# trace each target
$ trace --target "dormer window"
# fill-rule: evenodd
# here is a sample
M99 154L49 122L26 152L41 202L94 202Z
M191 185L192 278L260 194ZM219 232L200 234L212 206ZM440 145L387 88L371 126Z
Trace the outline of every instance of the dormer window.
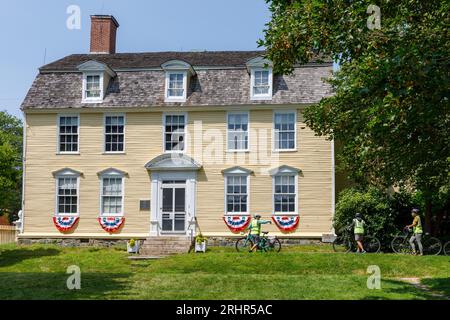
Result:
M261 57L257 57L247 62L247 68L250 74L250 100L272 100L273 83L272 63L268 60Z
M83 76L82 89L82 103L101 103L104 98L106 89L107 89L110 79L115 77L116 73L110 68L106 65L93 60L83 63L78 66L78 70L82 72Z
M165 102L185 102L187 98L187 89L189 85L189 81L191 77L195 75L195 72L191 66L187 63L183 61L177 60L168 61L161 65L162 69L166 72L165 80Z
M83 83L84 81L83 97L85 101L91 100L102 100L103 96L103 89L102 91L103 83L103 76L100 74L85 74Z
M166 79L166 86L167 90L166 95L166 100L179 100L186 101L186 84L187 72L167 72Z
M251 100L272 100L272 70L268 69L252 68L251 73L251 82L252 86L251 91Z

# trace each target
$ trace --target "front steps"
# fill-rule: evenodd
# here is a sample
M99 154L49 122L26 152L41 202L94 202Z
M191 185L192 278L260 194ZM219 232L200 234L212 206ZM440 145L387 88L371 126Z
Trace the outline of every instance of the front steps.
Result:
M139 252L139 256L146 256L157 257L183 253L188 253L191 243L190 237L182 236L160 236L158 237L151 237L146 239L141 246Z

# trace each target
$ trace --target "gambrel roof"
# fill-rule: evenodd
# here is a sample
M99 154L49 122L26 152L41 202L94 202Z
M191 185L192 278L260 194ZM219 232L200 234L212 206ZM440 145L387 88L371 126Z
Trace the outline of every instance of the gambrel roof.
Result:
M307 104L319 102L322 97L331 95L331 86L322 80L331 76L332 62L314 59L308 64L296 67L292 75L274 75L272 100L256 101L250 99L250 78L247 66L264 55L264 51L229 51L207 52L162 52L139 53L97 54L77 54L69 56L41 67L38 74L21 106L23 110L32 109L63 108L139 107L144 108L158 106L214 106L264 104ZM183 61L192 67L193 73L187 89L187 99L183 102L167 102L164 97L165 75L164 64L174 60ZM103 65L115 74L109 82L102 102L87 104L81 100L83 75L79 67L93 64Z

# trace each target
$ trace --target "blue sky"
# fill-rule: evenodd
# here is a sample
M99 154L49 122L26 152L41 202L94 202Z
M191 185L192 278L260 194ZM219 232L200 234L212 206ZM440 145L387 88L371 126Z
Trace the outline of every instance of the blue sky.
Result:
M118 0L41 0L37 1L25 0L0 0L0 68L3 74L0 78L0 109L21 117L20 105L40 67L45 64L58 59L73 53L89 53L90 14L111 14L116 17L120 25L117 38L117 52L176 51L203 50L257 50L256 40L263 37L264 24L270 20L270 13L264 0ZM69 16L66 11L69 5L78 5L81 10L81 30L69 30L65 24Z

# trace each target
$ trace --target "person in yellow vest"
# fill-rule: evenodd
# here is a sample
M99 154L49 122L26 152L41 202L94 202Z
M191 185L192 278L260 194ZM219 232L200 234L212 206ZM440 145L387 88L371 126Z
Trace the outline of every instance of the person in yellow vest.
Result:
M366 224L362 217L361 213L356 213L352 223L349 228L353 228L355 239L357 243L358 248L357 249L357 253L366 253L366 252L363 247L363 243L362 243L364 236L364 228Z
M419 209L415 208L411 212L413 219L412 225L408 225L405 227L409 228L413 228L413 234L410 239L409 242L413 251L413 254L417 254L416 248L414 242L418 242L417 243L419 250L419 254L423 256L423 247L421 241L423 232L421 219L419 215Z
M254 244L250 250L249 251L249 252L253 252L257 247L260 241L261 227L262 224L273 223L269 220L263 220L261 219L261 215L255 215L250 224L249 225L248 229L250 230L250 235L252 235Z

